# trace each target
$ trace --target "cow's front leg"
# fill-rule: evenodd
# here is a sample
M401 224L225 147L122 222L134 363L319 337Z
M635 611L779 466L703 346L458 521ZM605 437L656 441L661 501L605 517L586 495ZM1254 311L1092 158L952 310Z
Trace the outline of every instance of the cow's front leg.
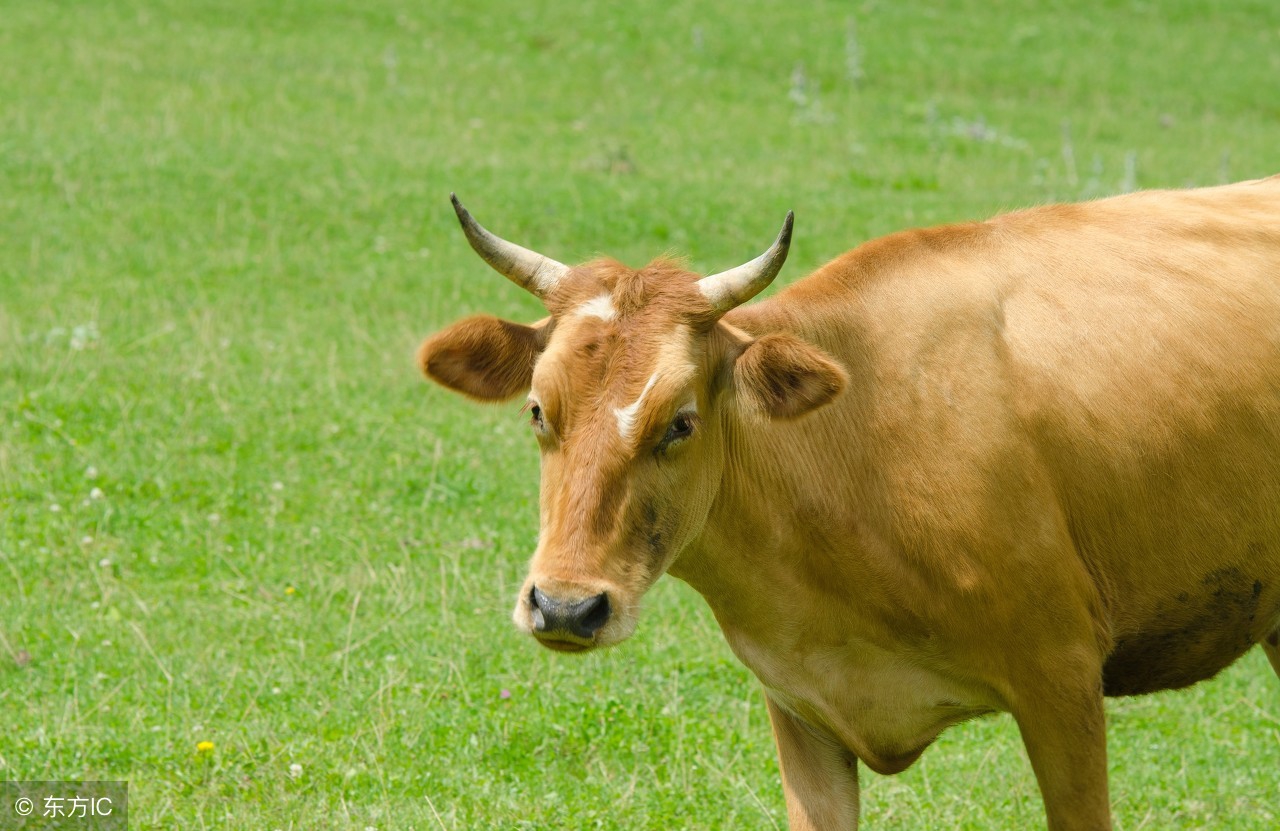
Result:
M1024 688L1013 710L1044 801L1049 831L1108 831L1112 828L1108 792L1104 705L1100 673L1069 674L1059 669L1056 675L1042 674L1036 683Z
M822 734L786 711L771 699L766 699L777 748L791 831L850 831L858 827L859 807L859 789L856 757L831 738Z

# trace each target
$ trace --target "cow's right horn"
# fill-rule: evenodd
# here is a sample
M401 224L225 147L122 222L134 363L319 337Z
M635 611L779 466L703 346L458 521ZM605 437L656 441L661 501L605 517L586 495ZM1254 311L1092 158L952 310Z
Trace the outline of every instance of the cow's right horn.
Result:
M452 192L451 201L466 236L472 248L494 269L541 299L545 298L569 270L567 266L537 253L502 239L483 228L471 215Z
M751 261L733 269L704 277L698 283L699 289L718 313L722 315L745 302L766 288L779 273L787 256L792 233L794 213L789 211L777 238L771 247L763 254Z

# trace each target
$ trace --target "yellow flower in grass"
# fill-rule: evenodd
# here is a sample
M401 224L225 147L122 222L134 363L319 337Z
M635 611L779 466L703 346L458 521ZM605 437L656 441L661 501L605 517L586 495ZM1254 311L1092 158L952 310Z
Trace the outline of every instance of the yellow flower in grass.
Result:
M208 753L213 751L215 746L212 741L205 740L197 743L196 749L199 754Z

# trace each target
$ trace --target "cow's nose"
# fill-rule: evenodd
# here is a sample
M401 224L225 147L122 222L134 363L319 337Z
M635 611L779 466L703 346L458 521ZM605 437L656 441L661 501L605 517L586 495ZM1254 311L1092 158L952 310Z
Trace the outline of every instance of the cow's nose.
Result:
M607 621L610 615L610 605L605 592L577 602L562 602L546 594L535 586L530 591L530 601L534 631L547 633L566 632L584 639L590 639Z

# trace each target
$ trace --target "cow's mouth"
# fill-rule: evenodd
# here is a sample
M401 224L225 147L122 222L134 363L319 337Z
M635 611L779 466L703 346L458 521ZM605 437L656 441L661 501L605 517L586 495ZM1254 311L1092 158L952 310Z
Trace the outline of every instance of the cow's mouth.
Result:
M539 644L547 648L558 652L571 653L578 653L591 650L596 646L594 643L583 643L572 640L564 640L552 637L545 637L540 634L533 635Z

